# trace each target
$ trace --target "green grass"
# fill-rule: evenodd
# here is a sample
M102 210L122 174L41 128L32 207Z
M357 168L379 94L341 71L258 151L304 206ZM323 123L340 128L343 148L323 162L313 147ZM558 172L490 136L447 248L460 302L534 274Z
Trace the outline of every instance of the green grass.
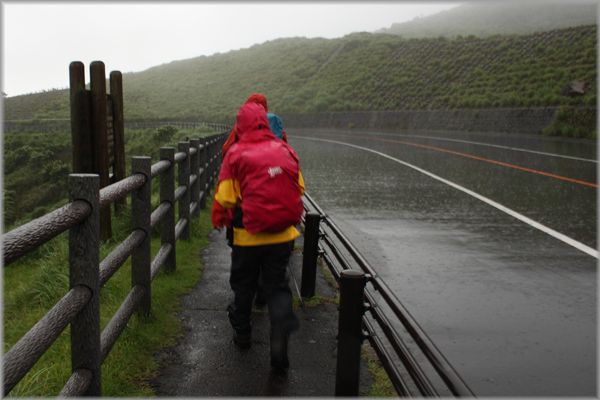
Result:
M328 285L335 289L335 297L330 297L324 296L317 294L311 298L307 299L302 299L302 303L299 297L295 295L293 300L293 304L296 309L302 306L307 307L315 307L326 303L330 303L334 304L339 305L339 294L338 285L333 275L325 263L321 258L318 258L317 265L321 273ZM295 247L294 251L301 251L300 247Z
M203 210L200 218L196 217L191 225L191 241L177 241L177 270L173 273L160 272L152 283L152 311L149 317L133 316L102 365L102 386L103 396L134 397L154 395L149 380L157 374L158 366L153 356L158 350L174 344L182 331L177 313L180 308L180 296L190 291L200 278L202 269L201 252L208 242L208 234L211 229L209 211ZM67 241L64 233L32 254L5 268L4 273L4 351L8 350L24 334L68 291L68 268ZM10 394L10 396L54 396L58 394L71 374L70 359L69 328L68 327ZM103 328L114 314L129 291L131 266L129 260L107 283L101 291L101 327ZM113 219L115 237L101 246L101 257L105 256L116 244L126 236L129 219L126 213L117 220ZM153 237L151 254L155 255L160 243L159 238Z
M367 368L372 375L373 379L373 382L366 395L369 397L396 397L398 396L394 388L392 383L375 353L373 349L368 344L363 346L361 355L367 364Z

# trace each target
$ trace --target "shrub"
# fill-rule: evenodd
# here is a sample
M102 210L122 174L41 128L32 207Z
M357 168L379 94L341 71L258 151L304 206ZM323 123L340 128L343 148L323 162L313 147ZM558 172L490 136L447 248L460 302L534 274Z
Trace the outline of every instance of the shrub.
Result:
M169 142L178 131L178 129L172 126L168 125L156 129L153 135L153 138L155 142Z
M542 133L546 135L555 135L568 137L596 139L596 119L597 111L592 108L582 108L570 106L562 106L557 111L551 124L543 129Z

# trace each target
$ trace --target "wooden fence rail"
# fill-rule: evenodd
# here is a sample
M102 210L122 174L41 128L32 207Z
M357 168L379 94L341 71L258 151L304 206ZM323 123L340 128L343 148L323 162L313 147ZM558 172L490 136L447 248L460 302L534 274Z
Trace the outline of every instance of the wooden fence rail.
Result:
M207 194L218 172L221 148L227 133L220 133L212 136L179 143L177 153L173 147L163 147L160 151L160 161L152 165L150 157L132 157L132 175L101 189L99 175L79 173L69 175L69 204L13 230L4 235L3 257L6 266L69 228L70 291L3 356L4 381L2 394L7 395L55 341L67 325L71 324L71 346L72 374L61 391L60 396L101 396L101 365L135 311L146 316L151 310L151 283L162 267L169 271L176 270L176 240L189 238L190 219L205 207ZM131 215L133 229L129 236L100 262L99 257L100 238L99 223L100 209L124 198L131 193ZM132 288L123 303L104 329L100 332L100 315L99 290L131 255L132 257ZM150 231L158 224L160 228L161 246L152 260L150 252ZM153 211L151 201L151 184L154 177L159 177L160 191L160 203ZM177 188L175 188L175 166L178 170ZM175 221L175 208L179 210L178 221Z

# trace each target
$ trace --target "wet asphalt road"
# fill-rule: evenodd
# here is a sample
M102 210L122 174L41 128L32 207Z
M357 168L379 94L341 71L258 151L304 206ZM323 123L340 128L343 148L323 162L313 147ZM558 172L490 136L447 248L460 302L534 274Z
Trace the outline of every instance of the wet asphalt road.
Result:
M596 396L597 256L593 256L597 245L596 143L520 135L439 133L402 134L288 129L289 140L299 154L308 192L348 235L459 372L478 396ZM467 193L468 190L546 227L542 230ZM425 174L430 173L447 181L436 180ZM563 239L550 235L548 231L559 233Z

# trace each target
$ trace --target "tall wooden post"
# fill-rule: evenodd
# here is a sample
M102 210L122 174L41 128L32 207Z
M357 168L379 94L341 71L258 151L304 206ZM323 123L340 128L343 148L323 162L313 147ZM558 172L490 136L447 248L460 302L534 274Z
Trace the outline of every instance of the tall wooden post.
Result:
M108 161L107 124L107 103L106 84L105 67L103 62L99 61L93 61L90 66L91 115L91 127L93 139L94 153L93 155L95 172L99 174L100 180L100 188L106 187L110 184L109 180ZM110 204L100 209L100 235L102 241L111 238L111 215Z
M93 149L92 134L90 127L90 98L89 93L85 87L85 76L83 63L76 61L71 63L69 67L70 83L70 103L71 125L72 149L72 169L73 173L94 173L94 168L92 150Z
M114 142L108 145L113 146L114 164L114 168L113 173L115 182L126 178L126 168L124 144L124 121L123 108L124 110L123 99L122 76L121 71L112 71L110 74L110 95L112 100L113 130L113 136ZM114 203L116 208L123 208L126 204L126 197Z

